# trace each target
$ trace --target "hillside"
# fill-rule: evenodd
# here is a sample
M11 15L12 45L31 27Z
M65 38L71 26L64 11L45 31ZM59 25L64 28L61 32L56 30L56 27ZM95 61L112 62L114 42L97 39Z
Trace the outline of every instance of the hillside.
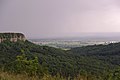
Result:
M66 51L59 49L54 48L45 46L42 46L36 45L26 40L27 41L22 41L12 42L8 40L1 43L0 44L0 68L3 69L7 70L12 69L14 70L15 69L13 64L16 60L16 57L23 54L23 52L26 56L28 60L34 58L35 55L36 57L37 55L39 64L44 68L46 68L48 72L47 73L53 76L59 74L64 77L71 77L71 79L72 79L80 74L88 78L88 80L107 80L112 77L113 77L113 75L117 70L117 74L119 73L120 63L120 43L116 43L107 45L97 45L82 47L74 48L68 51ZM114 77L118 77L118 75L117 75ZM44 70L41 71L45 72ZM112 79L110 80L115 80L113 79Z

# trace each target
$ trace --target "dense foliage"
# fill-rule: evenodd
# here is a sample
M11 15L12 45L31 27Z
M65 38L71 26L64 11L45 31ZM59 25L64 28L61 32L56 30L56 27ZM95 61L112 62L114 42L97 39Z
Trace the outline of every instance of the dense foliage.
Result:
M21 73L22 70L23 72L23 68L19 66L23 66L27 71L25 71L32 74L35 73L37 73L38 68L40 68L41 75L42 74L50 74L53 76L57 75L58 74L63 77L72 79L80 75L84 76L88 80L119 80L120 70L119 68L120 64L120 43L111 44L107 45L96 45L84 47L74 48L68 51L66 51L59 49L54 48L45 46L42 46L36 45L28 41L23 42L21 41L15 43L13 42L5 41L0 44L0 65L1 69L8 70L14 69L18 71L20 71L16 73ZM15 65L13 65L17 63L19 64ZM23 53L24 51L24 55L22 55ZM15 72L17 71L12 70ZM40 67L36 67L37 66L38 66ZM32 73L30 72L34 72ZM29 67L30 66L32 67ZM18 68L19 67L21 68Z

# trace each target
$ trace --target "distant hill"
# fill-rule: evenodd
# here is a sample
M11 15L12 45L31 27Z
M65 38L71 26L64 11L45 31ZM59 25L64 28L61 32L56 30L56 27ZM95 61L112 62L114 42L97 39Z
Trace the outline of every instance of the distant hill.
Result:
M118 43L111 43L107 45L102 44L100 45L91 45L84 47L86 46L82 47L79 47L73 48L69 51L71 51L75 54L84 55L88 55L88 56L92 55L103 56L108 56L112 55L110 56L115 55L120 55L120 42Z
M12 42L17 42L19 40L25 41L26 39L24 35L25 34L19 33L0 33L0 43L4 41L8 40Z

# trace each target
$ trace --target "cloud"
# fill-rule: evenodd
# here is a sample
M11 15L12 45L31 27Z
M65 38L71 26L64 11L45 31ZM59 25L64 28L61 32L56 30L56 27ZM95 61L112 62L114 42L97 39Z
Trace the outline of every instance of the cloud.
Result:
M75 1L71 0L0 0L0 24L0 31L15 31L24 32L27 36L31 37L59 37L63 36L78 35L75 33L88 32L120 32L120 27L119 29L120 23L120 7L119 5L120 1L118 0L73 0Z

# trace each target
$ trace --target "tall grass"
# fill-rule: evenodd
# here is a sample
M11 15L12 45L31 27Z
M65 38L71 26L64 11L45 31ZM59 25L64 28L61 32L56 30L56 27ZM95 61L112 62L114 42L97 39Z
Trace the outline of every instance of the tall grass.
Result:
M66 78L68 79L61 77L60 77L59 73L57 76L45 75L40 79L38 76L29 76L25 74L16 74L5 72L0 72L0 80L70 80L70 78ZM74 80L87 80L87 79L81 76L79 76L73 79Z
M25 75L21 74L15 74L4 72L0 72L0 80L40 80L37 76L33 76L31 77L24 74Z

